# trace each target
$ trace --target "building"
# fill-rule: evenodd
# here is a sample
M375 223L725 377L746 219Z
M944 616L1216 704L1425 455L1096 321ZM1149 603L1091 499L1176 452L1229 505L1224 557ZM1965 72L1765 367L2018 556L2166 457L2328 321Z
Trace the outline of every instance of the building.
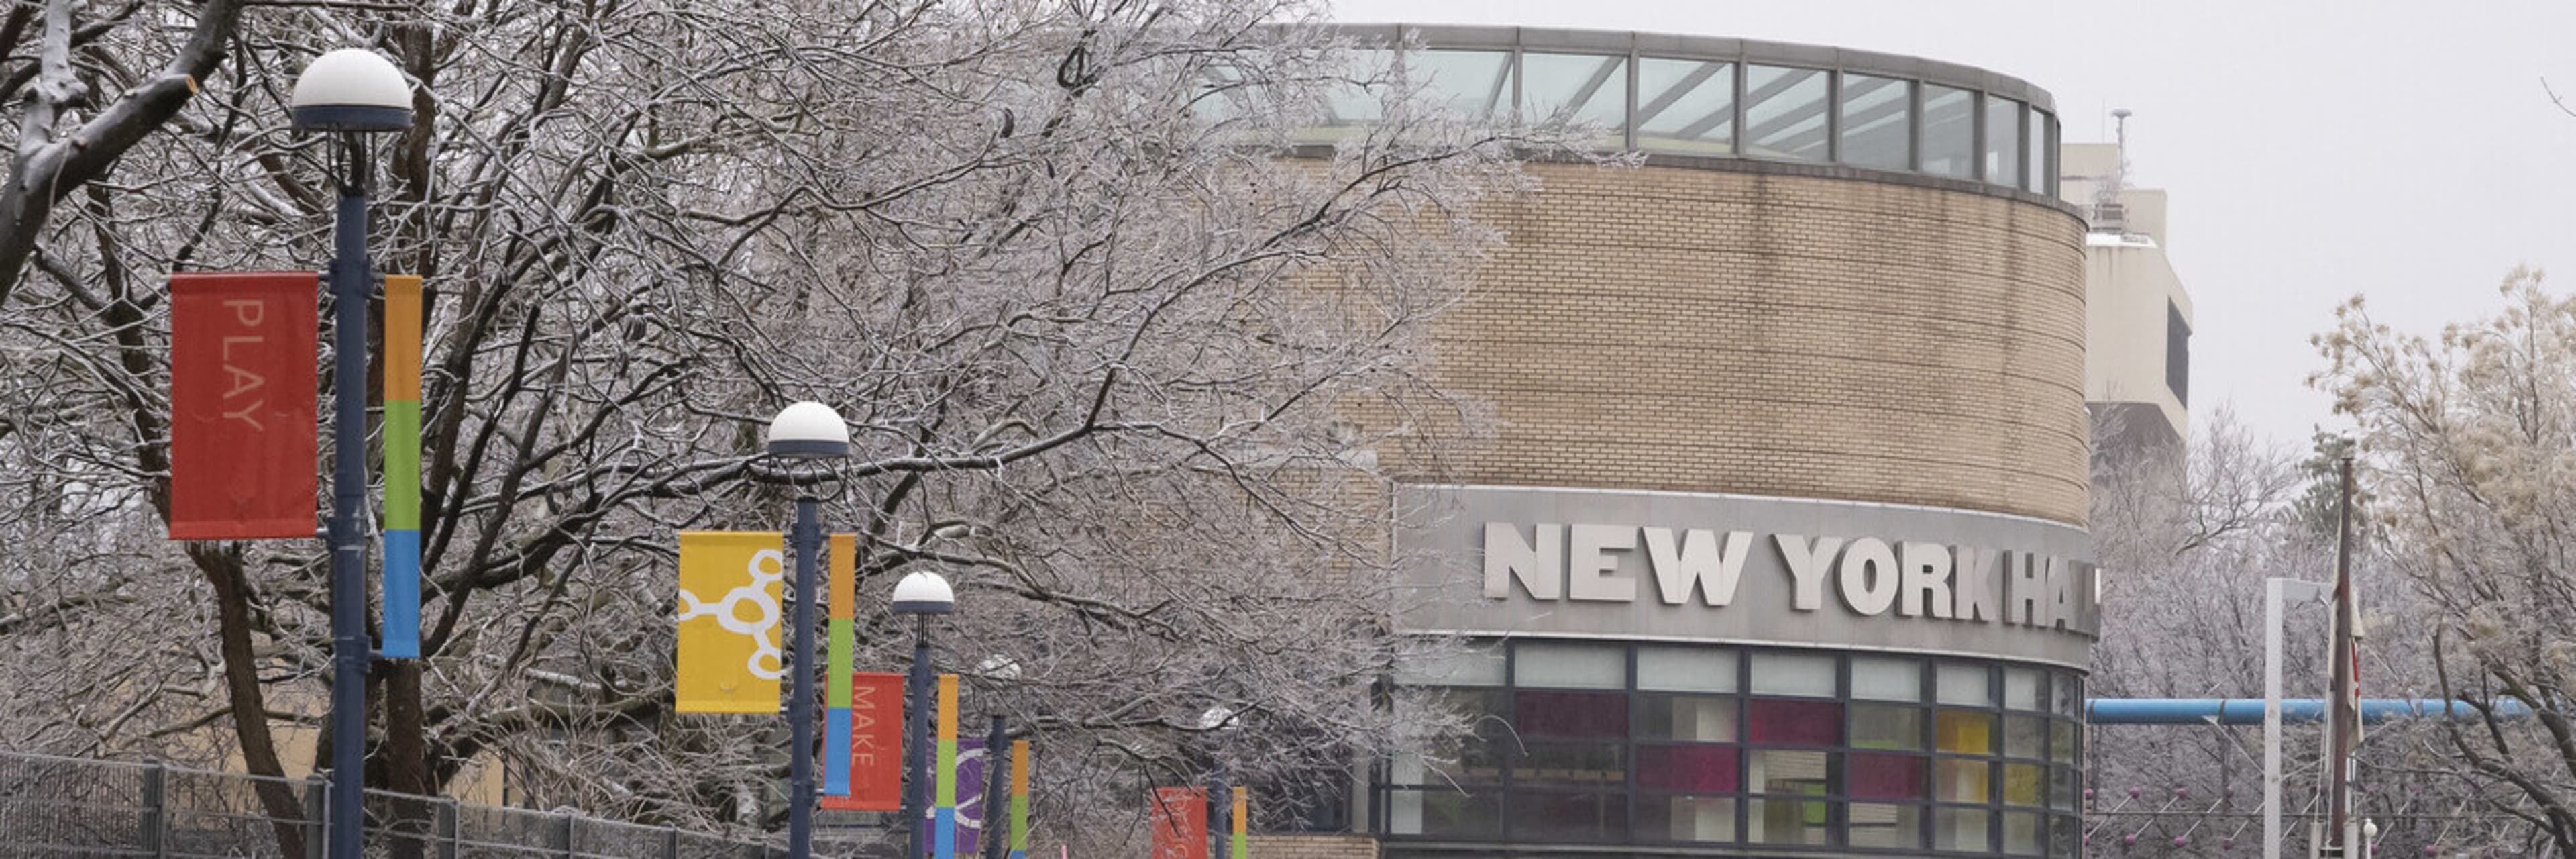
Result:
M1405 487L1394 546L1427 559L1406 567L1422 598L1395 610L1398 629L1466 642L1461 656L1398 668L1392 705L1471 718L1471 740L1372 762L1349 819L1391 859L1516 856L2071 856L2079 854L2079 706L2097 615L2088 545L2087 226L2081 209L2060 200L2057 123L2049 93L2009 76L1939 61L1817 46L1644 33L1388 25L1343 27L1366 43L1420 45L1394 60L1471 116L1600 122L1607 145L1644 153L1636 169L1537 162L1542 188L1493 212L1508 240L1483 270L1480 297L1442 322L1441 381L1492 403L1500 429L1440 481Z
M2114 112L2122 124L2121 143L2064 144L2061 151L2061 195L2084 214L2086 221L2086 300L2088 333L2086 399L2093 413L2099 451L2113 453L2157 449L2179 451L2188 437L2188 378L2192 304L2167 256L2166 197L2164 190L2135 187L2126 180L2125 110Z

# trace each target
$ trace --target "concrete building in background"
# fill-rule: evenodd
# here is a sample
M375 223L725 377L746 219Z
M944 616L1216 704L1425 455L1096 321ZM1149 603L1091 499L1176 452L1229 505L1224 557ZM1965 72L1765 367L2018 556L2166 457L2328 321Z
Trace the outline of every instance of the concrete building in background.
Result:
M1498 425L1483 445L1402 490L1396 544L1418 600L1392 610L1397 629L1470 644L1459 659L1395 666L1391 706L1447 710L1476 726L1463 746L1409 749L1367 764L1341 830L1377 842L1385 859L1484 859L1505 856L1660 857L2079 856L2080 703L2098 616L2087 535L2086 220L2058 196L2057 125L2050 94L2014 77L1932 60L1826 47L1660 34L1483 27L1346 26L1363 44L1418 45L1388 59L1470 117L1530 123L1572 117L1608 128L1604 147L1642 153L1642 167L1534 162L1540 190L1495 203L1487 214L1506 238L1482 269L1479 296L1441 322L1438 382L1491 404ZM1310 130L1318 144L1368 121L1367 98L1353 97L1345 124Z
M2192 304L2167 256L2166 191L2134 186L2127 181L2123 143L2078 143L2062 145L2060 194L2085 216L2087 333L2085 397L2093 418L2098 453L2111 454L2161 448L2179 450L2189 435L2188 407L2189 343L2193 321ZM2116 112L2124 127L2127 111Z

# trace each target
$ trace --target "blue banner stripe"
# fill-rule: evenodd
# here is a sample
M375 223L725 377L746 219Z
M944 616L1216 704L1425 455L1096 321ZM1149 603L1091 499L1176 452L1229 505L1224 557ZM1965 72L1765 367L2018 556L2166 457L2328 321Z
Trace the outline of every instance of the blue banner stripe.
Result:
M824 793L834 796L847 796L851 794L850 777L852 730L852 709L844 707L831 707L826 709L825 744L825 776Z
M414 659L420 657L420 553L418 530L386 530L382 534L384 552L383 567L383 636L382 655L387 658Z
M955 809L950 807L938 807L935 816L934 831L936 835L935 844L935 859L955 859L956 840Z

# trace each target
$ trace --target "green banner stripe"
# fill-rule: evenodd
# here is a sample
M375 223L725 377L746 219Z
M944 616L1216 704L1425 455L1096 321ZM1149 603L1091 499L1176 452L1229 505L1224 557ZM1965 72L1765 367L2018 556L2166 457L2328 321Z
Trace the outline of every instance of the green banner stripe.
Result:
M829 644L827 676L827 706L845 708L853 707L852 674L853 670L854 620L846 619L832 619L828 623Z
M1025 793L1013 793L1010 798L1010 817L1011 825L1009 849L1023 851L1027 849L1029 837L1029 796Z
M420 468L420 403L415 400L390 400L385 402L384 436L385 490L384 508L386 520L383 527L392 530L419 530Z
M958 749L957 740L943 737L938 743L936 780L937 788L936 806L947 808L955 808L957 800L956 770Z

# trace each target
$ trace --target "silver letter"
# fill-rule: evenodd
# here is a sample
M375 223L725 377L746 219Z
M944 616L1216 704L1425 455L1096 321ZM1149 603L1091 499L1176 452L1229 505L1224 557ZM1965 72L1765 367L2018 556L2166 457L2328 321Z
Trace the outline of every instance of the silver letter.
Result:
M1683 532L1677 547L1673 528L1645 527L1643 531L1651 567L1663 602L1673 605L1688 603L1693 588L1697 586L1706 605L1722 607L1728 605L1738 589L1741 571L1749 550L1752 534L1746 531L1727 532L1722 550L1717 546L1715 532L1696 528Z
M2005 601L2007 622L2027 626L2046 625L2045 615L2053 606L2047 593L2047 564L2054 564L2053 559L2045 563L2034 553L2009 551L2006 555L2004 581L2006 585Z
M2058 629L2073 629L2080 632L2083 624L2076 605L2075 586L2081 575L2073 563L2061 563L2059 559L2051 557L2047 565L2047 577L2053 619L2046 626Z
M1863 615L1878 615L1887 611L1897 600L1900 582L1898 567L1893 551L1884 541L1874 538L1860 538L1852 542L1849 549L1844 552L1839 567L1839 589L1844 602L1854 611Z
M1950 579L1952 574L1952 558L1948 548L1934 543L1907 541L1900 545L1902 560L1902 584L1899 614L1910 617L1927 616L1946 619L1953 616Z
M1956 596L1954 617L1958 619L1989 622L1997 620L2001 615L1995 578L1995 563L2000 553L1993 550L1961 546L1956 549ZM2003 554L2008 563L2009 554Z
M1794 582L1793 609L1813 612L1821 607L1824 576L1842 544L1841 538L1819 536L1811 544L1805 536L1782 533L1774 535L1776 542Z
M1633 602L1636 597L1636 580L1617 576L1617 558L1609 553L1633 551L1638 532L1634 526L1575 524L1572 528L1572 551L1568 573L1568 596L1571 600Z
M1533 599L1554 600L1559 598L1564 575L1564 526L1560 524L1539 524L1535 526L1536 545L1521 541L1519 529L1507 523L1488 522L1484 530L1484 595L1489 599L1509 598L1511 582L1516 579Z

